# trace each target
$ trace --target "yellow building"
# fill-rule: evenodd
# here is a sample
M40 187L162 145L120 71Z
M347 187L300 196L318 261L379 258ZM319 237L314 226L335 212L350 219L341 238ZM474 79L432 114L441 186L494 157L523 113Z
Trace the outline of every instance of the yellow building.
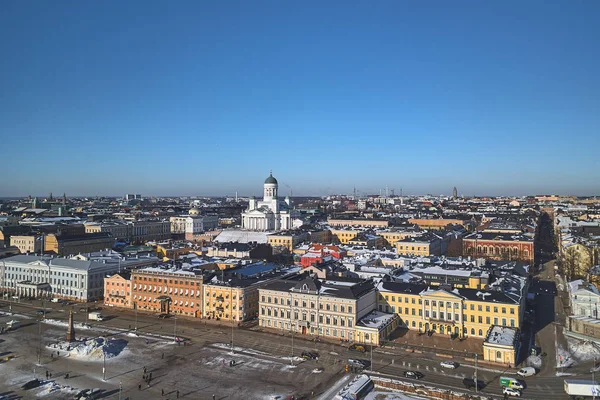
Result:
M519 333L519 329L499 326L492 326L488 331L483 344L484 361L494 362L514 366L516 365L516 357L520 346Z
M452 219L409 219L408 222L410 224L419 226L419 228L427 230L443 230L449 225L461 225L470 232L474 227L474 223L470 220Z
M309 240L309 236L308 232L302 231L284 231L268 235L267 239L269 244L273 247L283 247L287 248L291 252L299 244L305 241Z
M42 248L42 240L41 236L31 235L27 235L19 236L15 235L10 237L10 246L17 247L22 254L29 253L37 253L41 252Z
M358 246L362 246L372 248L377 248L382 247L384 243L384 239L380 236L365 232L361 232L348 242L349 245Z
M526 288L524 284L520 289L523 293L519 296L514 295L510 296L500 291L488 291L460 288L450 289L446 287L428 287L427 285L398 282L381 282L378 286L378 310L382 312L393 312L397 313L405 327L421 332L434 331L435 333L449 335L454 334L460 337L472 337L485 338L489 329L493 325L514 328L519 328L521 319L521 304L525 299Z
M62 235L58 236L54 234L46 235L44 242L45 244L45 252L53 252L56 254L65 256L74 255L81 253L89 253L112 248L114 244L114 238L108 233L101 232L103 233L92 233L80 235Z
M395 243L398 255L411 256L420 256L441 255L443 254L442 247L442 240L439 236L429 233L427 233L417 237L407 237Z
M180 247L175 247L167 243L161 243L156 246L156 251L157 257L162 258L167 258L173 260L177 260L180 256L188 254L191 252L192 248L184 246Z
M249 287L237 287L215 284L204 284L204 318L210 319L230 321L242 321L249 318L254 311L254 316L258 308L258 293L256 290L252 291ZM251 307L253 302L256 303L255 307Z
M350 241L355 238L357 234L363 232L363 230L353 229L331 229L331 240L333 244L349 244Z
M408 237L415 236L415 232L391 231L376 231L375 233L380 236L384 239L383 245L388 246L395 247L397 241L404 239Z
M389 220L373 219L349 218L347 219L333 219L331 218L327 221L330 226L335 227L354 227L377 228L387 228L389 225Z

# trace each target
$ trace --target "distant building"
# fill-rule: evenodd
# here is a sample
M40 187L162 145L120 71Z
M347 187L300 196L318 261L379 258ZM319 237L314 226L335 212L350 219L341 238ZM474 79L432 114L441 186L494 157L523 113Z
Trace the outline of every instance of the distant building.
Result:
M524 235L508 234L484 232L477 232L463 238L463 255L478 258L512 260L517 260L526 261L532 263L534 256L534 242L533 237Z
M254 196L250 199L248 209L242 213L242 225L243 229L258 231L275 231L292 229L292 221L290 209L290 200L287 196L283 202L278 197L278 182L271 174L264 182L264 196L262 201L256 201Z
M46 235L44 240L45 252L52 252L55 254L63 256L75 255L81 253L89 253L112 248L114 244L114 239L110 233L92 233L80 235L60 235L52 234Z
M16 235L10 237L10 245L18 248L22 254L29 253L40 253L42 250L42 237L39 235L26 235L20 236Z
M455 186L453 189L452 197L455 201L458 197L458 194L457 189Z

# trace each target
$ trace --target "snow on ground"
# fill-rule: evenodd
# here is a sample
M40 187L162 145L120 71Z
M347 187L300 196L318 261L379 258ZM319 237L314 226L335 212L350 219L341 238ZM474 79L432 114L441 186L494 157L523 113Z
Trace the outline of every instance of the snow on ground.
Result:
M557 368L566 368L574 365L575 363L570 353L560 345L559 345L556 350L557 350Z
M542 364L542 358L538 355L532 355L527 358L526 363L529 366L536 368L541 368Z
M585 341L573 340L569 339L568 342L569 351L570 351L574 358L578 359L579 361L592 360L595 358L600 360L600 345L590 341Z
M60 394L65 396L65 398L70 397L78 392L80 390L70 387L72 386L64 386L57 383L53 381L48 381L36 389L36 397L42 397L51 394Z
M51 319L46 319L42 321L44 324L48 324L50 325L67 327L68 323L68 321L64 321ZM80 323L74 323L74 327L77 329L92 329L92 327L90 324Z
M422 397L418 397L414 395L410 395L402 393L394 393L378 391L375 391L368 394L365 398L365 400L423 400L427 398Z
M204 357L198 361L204 366L215 366L220 365L225 366L229 366L229 362L233 360L236 363L235 368L243 368L255 370L263 369L268 370L279 367L280 371L289 372L297 366L289 363L291 357L276 357L259 351L255 351L248 349L234 347L236 353L232 354L228 351L227 353L213 357ZM221 346L214 346L216 351L220 351L229 350L229 346L225 344L218 344ZM296 363L305 361L302 358L294 357ZM256 357L256 355L270 359L265 359Z
M107 340L101 337L91 339L73 342L63 342L47 347L51 350L55 349L69 352L70 356L78 358L83 358L91 361L98 360L103 360L104 357L108 359L116 357L123 353L128 343L125 339L115 339Z

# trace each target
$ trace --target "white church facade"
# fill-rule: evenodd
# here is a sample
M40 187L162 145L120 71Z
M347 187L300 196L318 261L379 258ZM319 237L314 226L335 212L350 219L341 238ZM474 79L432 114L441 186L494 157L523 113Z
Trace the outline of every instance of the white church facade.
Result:
M242 213L242 228L255 231L274 231L287 230L292 228L292 220L290 202L289 196L282 201L278 197L278 183L271 173L264 183L264 195L262 201L257 201L254 196L250 199L248 209Z

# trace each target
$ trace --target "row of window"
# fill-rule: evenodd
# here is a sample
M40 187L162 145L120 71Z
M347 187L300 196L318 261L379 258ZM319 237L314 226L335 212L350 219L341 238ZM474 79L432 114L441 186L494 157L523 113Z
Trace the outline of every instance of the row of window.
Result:
M132 289L144 292L154 292L163 293L161 292L172 294L186 295L194 296L194 291L194 290L187 289L179 288L170 288L157 286L143 285L139 284L139 287L136 283ZM200 297L202 292L198 290L195 293L195 297Z
M261 299L262 302L291 306L291 299L289 298L265 296L263 295ZM310 309L316 309L316 304L313 300L309 302L303 299L301 303L296 299L294 301L294 307L299 307L306 308L310 305ZM338 304L323 303L319 303L319 309L324 310L338 312ZM353 308L352 306L348 306L341 304L343 305L339 305L339 311L344 313L345 312L352 313Z
M349 318L319 314L318 319L319 323L329 325L345 327L352 327L353 323L353 318ZM292 314L289 310L266 307L261 307L261 315L270 317L274 317L290 319ZM312 312L309 316L307 313L301 313L302 321L309 321L312 323L316 322L317 318L316 314ZM294 320L299 320L300 315L298 311L294 311Z
M195 302L191 302L180 300L172 300L171 304L174 306L180 305L181 306L187 306L194 307ZM148 296L141 296L134 295L133 298L135 300L144 301L148 301L156 303L158 302L157 298L155 298ZM195 303L199 306L200 306L200 303Z
M446 301L448 302L432 300L431 303L431 306L435 307L439 306L440 307L452 308L459 309L459 303ZM396 302L396 296L383 295L379 294L380 300L384 299L388 301ZM497 314L501 310L502 315L507 313L507 308L494 306L492 311ZM417 300L413 297L409 299L408 297L404 297L404 302L408 304L416 304ZM508 308L510 314L515 314L515 307ZM492 308L488 305L485 305L485 312L490 312ZM477 311L483 311L483 305L477 305ZM429 306L431 301L428 300L424 300L425 306ZM470 304L470 310L475 311L475 304ZM398 302L402 303L402 297L398 295L397 300ZM466 310L468 305L464 302L462 308ZM422 300L418 298L418 304L422 304Z
M144 277L134 277L133 280L134 283L139 281L150 282L167 283L172 284L176 284L188 286L201 286L201 282L195 282L195 284L191 281L178 280L158 278Z
M351 331L347 332L344 330L326 328L318 327L320 328L310 327L310 334L315 334L318 332L319 336L334 337L338 337L344 339L352 339L353 335ZM270 327L288 330L292 330L292 324L286 322L286 323L268 320L262 320L259 324L264 327ZM368 334L365 334L366 338L368 341ZM298 330L298 326L294 326L297 330Z

